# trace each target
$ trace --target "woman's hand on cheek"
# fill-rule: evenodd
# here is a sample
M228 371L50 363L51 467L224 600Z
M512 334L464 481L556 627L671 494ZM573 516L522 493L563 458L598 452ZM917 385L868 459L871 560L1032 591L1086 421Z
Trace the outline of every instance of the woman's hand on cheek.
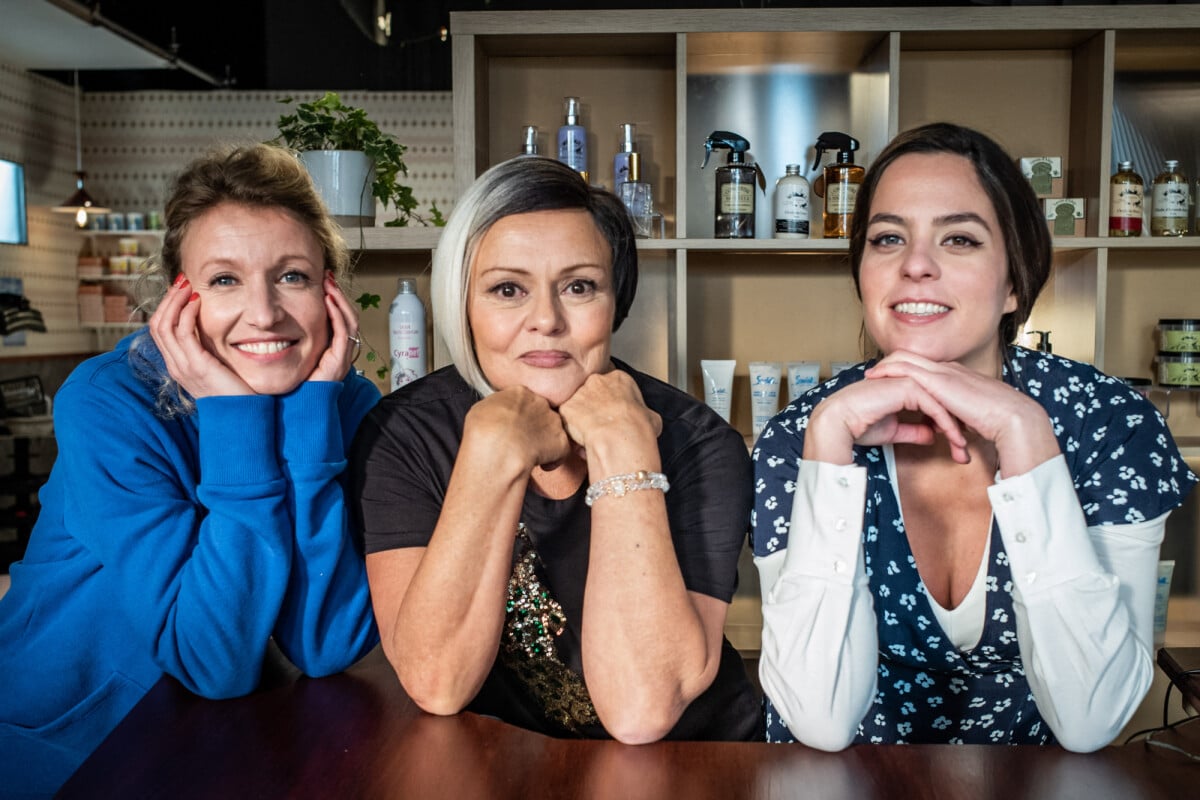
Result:
M163 357L168 373L193 399L209 396L240 395L254 394L253 390L235 373L206 349L201 341L197 322L199 315L201 299L181 273L150 318L148 325L151 335Z
M360 336L357 311L339 287L330 271L326 271L324 277L324 300L329 320L330 338L326 348L308 380L337 382L343 380L351 368L360 346L355 340Z
M468 414L465 436L479 437L496 454L517 456L520 468L527 472L538 466L557 464L570 454L571 446L561 418L543 397L523 387L519 386L497 392L476 403Z
M933 445L937 433L942 433L950 445L952 457L961 463L969 462L966 437L957 419L935 397L914 381L902 378L858 381L835 393L816 406L809 421L805 439L803 458L844 466L853 462L853 445L876 446L887 444Z
M591 444L601 438L639 441L656 445L656 441L662 430L662 421L660 415L646 406L638 386L630 375L618 369L591 375L559 409L566 430L572 441L578 444L584 457Z
M985 440L996 444L1002 474L1006 477L1025 472L1058 454L1060 450L1045 410L1034 400L998 379L983 375L953 362L933 362L905 351L896 351L867 371L867 384L889 379L913 381L930 394L958 420Z

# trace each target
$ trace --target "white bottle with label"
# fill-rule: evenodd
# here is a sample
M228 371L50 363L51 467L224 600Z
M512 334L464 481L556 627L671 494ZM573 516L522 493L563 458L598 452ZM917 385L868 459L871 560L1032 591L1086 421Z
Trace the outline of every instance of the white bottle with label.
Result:
M422 302L417 294L415 281L400 278L396 295L389 307L389 346L391 366L391 389L395 390L425 375L427 371L425 310Z
M805 239L809 238L810 184L801 174L801 166L797 164L787 164L786 174L777 181L774 198L774 238L782 238Z

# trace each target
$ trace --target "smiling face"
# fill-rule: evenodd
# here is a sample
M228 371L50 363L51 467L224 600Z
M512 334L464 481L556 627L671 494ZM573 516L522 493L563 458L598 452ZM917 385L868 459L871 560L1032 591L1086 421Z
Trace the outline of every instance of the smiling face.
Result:
M1009 278L1006 251L997 215L975 172L974 166L964 157L948 153L924 154L902 155L885 169L872 199L860 269L860 285L866 329L885 354L902 348L935 361L954 361L985 374L999 376L1001 363L1000 318L1016 308L1017 303Z
M222 202L190 223L180 248L181 269L200 299L198 326L203 345L257 393L277 395L293 390L309 377L329 343L328 318L325 302L323 253L311 231L287 211Z
M531 212L504 217L491 226L480 241L471 267L467 311L477 360L489 383L497 390L520 385L547 399L554 408L569 399L589 375L610 369L610 340L615 310L610 247L586 211L573 209Z

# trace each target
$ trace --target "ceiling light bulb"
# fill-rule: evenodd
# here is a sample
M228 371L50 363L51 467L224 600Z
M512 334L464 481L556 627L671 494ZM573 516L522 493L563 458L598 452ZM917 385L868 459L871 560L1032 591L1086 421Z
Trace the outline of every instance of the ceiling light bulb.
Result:
M75 217L75 221L78 228L82 229L87 226L88 218L87 211L84 207L80 207L76 212Z

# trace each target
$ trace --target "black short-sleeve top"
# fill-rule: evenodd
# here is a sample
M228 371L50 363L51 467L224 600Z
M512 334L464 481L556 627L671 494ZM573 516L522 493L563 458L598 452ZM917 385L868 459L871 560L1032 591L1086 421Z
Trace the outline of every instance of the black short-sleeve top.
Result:
M352 449L350 471L356 528L367 554L398 548L427 546L435 528L463 433L466 414L479 397L453 367L445 367L386 396L361 424ZM614 359L614 365L634 377L647 406L661 415L663 428L659 441L662 468L671 485L665 497L672 539L686 588L729 603L736 588L738 557L745 542L753 496L749 456L742 436L700 401ZM590 511L585 502L585 485L571 497L557 501L527 491L521 515L546 572L545 578L562 608L568 624L557 640L558 652L571 668L582 674L579 631L590 541ZM751 739L760 735L757 702L735 650L725 641L721 669L712 687L691 705L668 739ZM562 731L527 708L498 661L472 708L551 735L579 735L578 731ZM592 739L608 736L598 725L582 734Z

